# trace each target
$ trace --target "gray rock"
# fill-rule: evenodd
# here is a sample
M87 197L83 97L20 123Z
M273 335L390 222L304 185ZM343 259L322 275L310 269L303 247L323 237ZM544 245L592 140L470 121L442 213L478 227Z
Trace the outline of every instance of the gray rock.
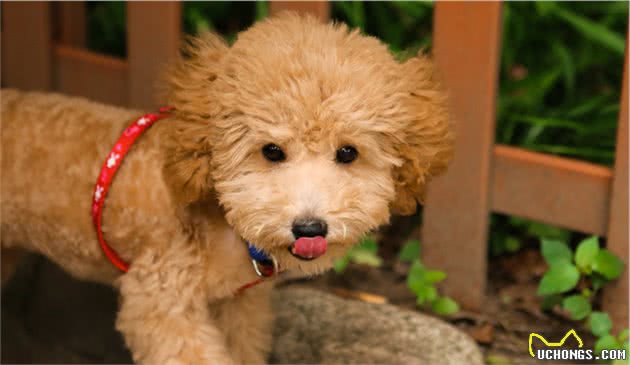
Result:
M316 364L483 364L482 355L474 341L461 331L448 323L432 317L385 304L372 304L359 301L342 299L336 296L316 290L291 286L283 289L278 289L274 295L274 305L277 318L274 333L275 341L271 363Z

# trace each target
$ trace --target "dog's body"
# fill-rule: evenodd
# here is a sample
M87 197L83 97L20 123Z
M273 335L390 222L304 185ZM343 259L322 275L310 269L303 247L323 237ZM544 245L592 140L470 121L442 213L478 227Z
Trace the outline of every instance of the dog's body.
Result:
M378 41L306 18L287 16L263 22L243 34L231 49L211 35L190 47L190 57L179 62L169 73L168 98L175 110L172 116L155 124L137 140L115 177L104 207L103 231L109 245L132 266L123 276L105 257L98 244L90 214L94 186L101 167L118 135L142 113L52 94L2 91L2 250L19 248L42 253L78 278L117 284L122 298L117 323L137 362L163 364L263 363L270 343L269 282L236 294L241 286L256 279L244 241L251 242L277 259L281 269L320 273L365 233L387 222L391 212L412 213L429 177L444 168L450 154L451 140L445 106L427 60L420 57L399 65ZM322 257L303 262L293 249L301 239L311 245L315 234L324 243ZM306 218L319 221L319 234L296 233L296 222ZM265 149L272 143L282 154L270 155Z
M141 331L134 341L142 342L149 333L161 333L165 338L159 339L155 346L163 346L171 335L176 341L199 341L199 354L185 356L201 356L208 350L207 360L221 359L220 352L208 347L201 338L212 334L204 333L194 317L203 315L205 303L214 303L208 315L218 315L219 310L241 313L227 316L217 326L236 346L228 349L236 361L244 363L260 363L270 335L268 329L259 329L257 321L268 323L267 294L269 284L261 284L233 297L239 287L256 279L245 245L227 224L218 207L211 208L202 223L208 234L197 238L191 247L188 232L183 232L169 193L162 177L164 133L170 133L169 119L157 123L138 139L119 170L109 193L103 215L103 230L109 244L126 260L133 263L134 269L120 281L122 292L134 292L128 298L138 298L140 303L127 302L132 307L127 311L123 305L118 325L121 330L132 326ZM94 185L104 160L119 135L141 112L105 106L82 99L42 93L21 93L5 89L2 93L2 248L19 247L45 255L78 278L113 284L121 274L105 257L98 243L90 214ZM183 317L174 316L171 323L151 324L151 313L162 306L169 307L167 311L182 312ZM170 349L157 347L146 350L153 353L136 359L154 363L155 355ZM198 296L199 308L187 307L194 296ZM141 251L149 247L153 253L141 259ZM139 276L155 276L132 279L126 276L134 272ZM207 342L219 344L224 340L220 337ZM173 275L165 283L159 275ZM216 305L229 297L230 305ZM148 268L156 264L162 268L158 271ZM249 313L246 323L237 323L247 317L242 313ZM135 267L143 264L141 260L147 261L147 267ZM229 335L231 327L240 332ZM251 346L256 349L256 356L252 356ZM188 327L185 320L189 315L191 322ZM238 344L239 338L248 345ZM253 331L245 337L243 331ZM164 326L160 332L155 326Z

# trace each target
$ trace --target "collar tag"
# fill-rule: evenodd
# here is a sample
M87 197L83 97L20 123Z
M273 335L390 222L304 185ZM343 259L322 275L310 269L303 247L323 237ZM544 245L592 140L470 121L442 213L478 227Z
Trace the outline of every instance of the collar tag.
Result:
M267 278L275 276L278 272L278 265L277 261L273 255L268 255L247 241L248 251L252 261L252 264L257 275L263 278Z

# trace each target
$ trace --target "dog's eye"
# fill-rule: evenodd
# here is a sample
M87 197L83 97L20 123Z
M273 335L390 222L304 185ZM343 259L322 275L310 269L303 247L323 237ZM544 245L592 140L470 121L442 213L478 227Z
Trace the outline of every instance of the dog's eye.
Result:
M347 145L338 149L336 153L336 160L337 162L347 164L352 162L356 159L358 155L358 151L352 146Z
M279 162L285 160L286 157L285 154L280 147L274 144L271 143L266 145L262 148L262 152L265 158L270 161L273 162Z

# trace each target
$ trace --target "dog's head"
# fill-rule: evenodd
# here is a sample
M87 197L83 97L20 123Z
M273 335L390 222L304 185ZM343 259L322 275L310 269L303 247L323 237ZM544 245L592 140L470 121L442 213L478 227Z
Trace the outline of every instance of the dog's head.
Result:
M227 221L246 241L275 256L283 268L299 268L311 274L327 267L365 234L388 221L391 213L409 214L414 212L430 177L444 169L451 153L452 142L445 99L438 86L430 61L421 55L399 64L377 39L364 36L341 25L323 25L313 18L288 14L259 23L239 35L234 45L229 48L219 37L209 34L191 41L184 58L168 72L169 104L175 107L177 130L168 153L165 175L177 200L185 206L216 197L224 210Z

